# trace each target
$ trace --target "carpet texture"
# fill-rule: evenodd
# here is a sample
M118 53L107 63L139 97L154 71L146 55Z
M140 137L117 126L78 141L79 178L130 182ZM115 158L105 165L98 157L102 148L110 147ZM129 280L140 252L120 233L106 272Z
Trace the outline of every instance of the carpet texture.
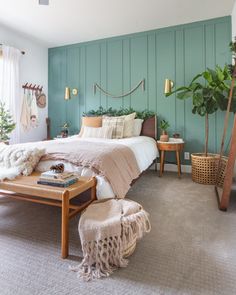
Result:
M154 171L148 171L134 186L129 193L129 198L141 203L150 214L152 226L152 231L139 242L136 251L130 258L130 262L127 268L116 271L110 278L86 283L77 278L75 273L68 270L69 265L76 265L80 261L81 249L77 231L78 217L72 220L70 226L70 257L66 260L60 259L60 209L52 207L16 201L8 198L0 198L0 295L69 294L138 295L165 294L177 295L182 294L236 294L236 196L231 203L230 210L226 213L218 211L213 187L193 183L188 175L184 175L180 181L175 174L167 173L160 179Z

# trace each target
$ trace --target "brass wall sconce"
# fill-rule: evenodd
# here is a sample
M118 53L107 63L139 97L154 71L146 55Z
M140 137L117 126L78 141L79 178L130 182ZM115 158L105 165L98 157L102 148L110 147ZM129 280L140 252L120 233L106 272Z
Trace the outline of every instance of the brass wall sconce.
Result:
M72 93L73 96L77 96L78 94L78 89L77 88L73 88L71 92L70 90L70 88L69 87L65 87L65 94L64 98L65 100L69 100L71 97L71 93Z
M65 89L65 94L64 98L65 100L69 100L71 98L70 95L70 89L71 88L67 87Z
M172 92L172 88L174 87L174 82L173 81L169 79L165 79L164 92L164 94L168 94Z

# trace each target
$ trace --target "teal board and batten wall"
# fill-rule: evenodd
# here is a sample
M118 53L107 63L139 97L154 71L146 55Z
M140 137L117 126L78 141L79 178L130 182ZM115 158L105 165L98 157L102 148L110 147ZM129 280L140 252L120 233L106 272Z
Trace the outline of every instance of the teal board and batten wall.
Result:
M159 118L165 118L171 124L170 133L179 132L187 142L185 150L191 152L202 152L204 143L204 119L191 113L192 106L190 100L184 102L179 100L174 96L166 98L163 93L164 81L166 77L175 81L176 86L180 86L191 81L193 77L207 67L213 67L217 64L222 66L231 61L228 45L231 39L231 16L226 17L145 32L54 48L49 49L49 116L51 120L53 137L59 133L61 125L66 121L71 124L71 132L76 133L80 128L80 123L83 112L100 107L127 108L131 107L137 110L149 109L156 112ZM218 151L223 127L224 113L218 113L210 117L210 151ZM143 93L141 87L131 95L118 99L108 97L98 92L94 95L92 85L96 82L109 92L117 95L128 91L144 78L146 82L146 89ZM68 102L63 99L65 86L79 88L79 94Z

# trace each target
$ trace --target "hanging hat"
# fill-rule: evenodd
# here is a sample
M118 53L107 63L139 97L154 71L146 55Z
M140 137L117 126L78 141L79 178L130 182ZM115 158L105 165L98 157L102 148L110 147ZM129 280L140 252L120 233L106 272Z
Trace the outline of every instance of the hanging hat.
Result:
M44 93L40 93L42 94L37 95L36 99L37 103L37 106L40 108L45 108L46 106L46 95Z

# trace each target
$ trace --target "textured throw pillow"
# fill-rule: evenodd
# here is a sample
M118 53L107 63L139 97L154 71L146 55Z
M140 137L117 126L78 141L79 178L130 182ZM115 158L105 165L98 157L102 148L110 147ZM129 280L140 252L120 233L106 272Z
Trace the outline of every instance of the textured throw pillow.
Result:
M82 138L105 138L110 139L112 138L112 134L113 128L112 126L106 126L95 128L97 127L90 127L84 126L83 131Z
M112 138L115 139L119 139L123 138L124 126L125 121L125 117L123 116L119 117L103 117L102 124L102 126L108 127L112 127L113 128L112 133Z
M133 136L134 120L136 116L136 115L135 111L134 113L124 116L121 116L125 118L124 127L123 137L125 138L127 137L131 137Z
M134 120L133 131L133 136L140 136L142 128L142 125L144 120L140 119L136 119Z
M78 136L81 137L83 133L84 126L89 127L102 127L102 117L100 116L98 117L82 117L82 125L81 130Z

